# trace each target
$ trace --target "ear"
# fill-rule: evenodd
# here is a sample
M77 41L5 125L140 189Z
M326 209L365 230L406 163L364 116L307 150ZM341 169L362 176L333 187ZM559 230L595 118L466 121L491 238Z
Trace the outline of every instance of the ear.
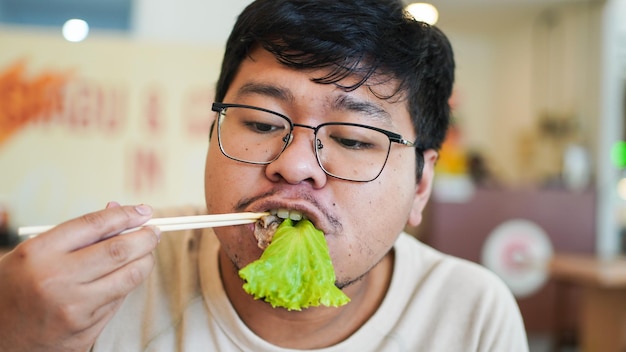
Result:
M439 154L434 149L429 149L423 153L424 159L424 165L421 180L417 183L415 195L412 208L409 215L408 224L411 226L418 226L422 220L422 213L429 199L432 189L435 165Z

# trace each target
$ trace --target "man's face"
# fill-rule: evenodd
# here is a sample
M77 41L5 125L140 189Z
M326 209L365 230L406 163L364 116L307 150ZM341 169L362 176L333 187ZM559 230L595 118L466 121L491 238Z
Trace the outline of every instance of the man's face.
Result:
M205 184L206 202L209 213L224 213L245 211L260 212L276 209L292 209L302 212L325 234L339 285L347 284L363 276L387 253L408 221L413 225L420 223L422 210L428 197L436 153L430 150L425 153L425 168L423 180L417 184L415 149L393 143L386 165L379 177L371 182L352 182L327 176L318 164L313 145L314 136L312 129L295 127L292 141L278 159L268 165L254 165L232 160L221 154L215 134L211 140L206 163ZM345 116L354 116L353 106L371 106L376 116L370 116L367 124L400 134L409 141L415 138L405 99L380 100L365 85L351 92L346 92L331 84L316 84L310 79L323 76L327 71L312 70L304 71L291 69L281 65L269 52L257 48L242 63L224 99L224 103L236 103L266 108L289 116L295 123L313 126L332 121L350 122ZM238 269L259 258L261 251L257 246L252 224L214 229L225 253ZM375 92L384 95L394 91L396 81L374 86Z

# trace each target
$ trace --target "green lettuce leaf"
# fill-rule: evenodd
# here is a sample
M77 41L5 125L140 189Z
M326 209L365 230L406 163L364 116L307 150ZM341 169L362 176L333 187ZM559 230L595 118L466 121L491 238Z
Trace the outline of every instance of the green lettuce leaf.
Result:
M251 263L239 271L239 276L246 281L242 288L257 299L263 299L274 307L282 307L292 311L321 305L335 307L341 306L351 301L340 289L335 286L335 274L325 238L323 232L315 228L309 220L301 220L294 226L290 219L286 219L279 226L270 244L259 259Z

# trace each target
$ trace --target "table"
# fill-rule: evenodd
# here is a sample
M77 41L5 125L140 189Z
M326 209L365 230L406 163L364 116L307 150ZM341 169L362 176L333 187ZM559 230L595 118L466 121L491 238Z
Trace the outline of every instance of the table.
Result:
M559 253L552 258L550 265L550 275L557 282L563 282L579 286L582 289L579 326L580 342L581 351L586 352L604 351L609 352L619 352L626 351L626 258L620 257L609 260L604 260L590 255Z

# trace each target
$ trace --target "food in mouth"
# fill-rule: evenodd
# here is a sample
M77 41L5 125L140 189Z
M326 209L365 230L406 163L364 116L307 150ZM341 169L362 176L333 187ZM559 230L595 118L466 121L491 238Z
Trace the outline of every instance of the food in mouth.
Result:
M245 282L243 286L244 290L256 299L263 299L274 307L281 307L291 310L299 310L320 305L336 307L346 304L351 300L335 284L335 272L330 256L324 233L316 228L307 218L296 222L289 217L283 220L274 213L255 226L255 236L260 247L265 249L260 258L240 270L239 275Z
M266 215L259 219L255 224L255 228L254 235L257 240L258 247L262 249L266 249L271 242L275 232L282 221L277 215Z
M269 215L261 217L255 224L255 228L254 235L257 240L258 247L265 250L271 242L275 232L283 220L288 218L294 221L300 221L303 217L302 213L295 211L291 211L287 209L278 209L276 210L271 210Z

